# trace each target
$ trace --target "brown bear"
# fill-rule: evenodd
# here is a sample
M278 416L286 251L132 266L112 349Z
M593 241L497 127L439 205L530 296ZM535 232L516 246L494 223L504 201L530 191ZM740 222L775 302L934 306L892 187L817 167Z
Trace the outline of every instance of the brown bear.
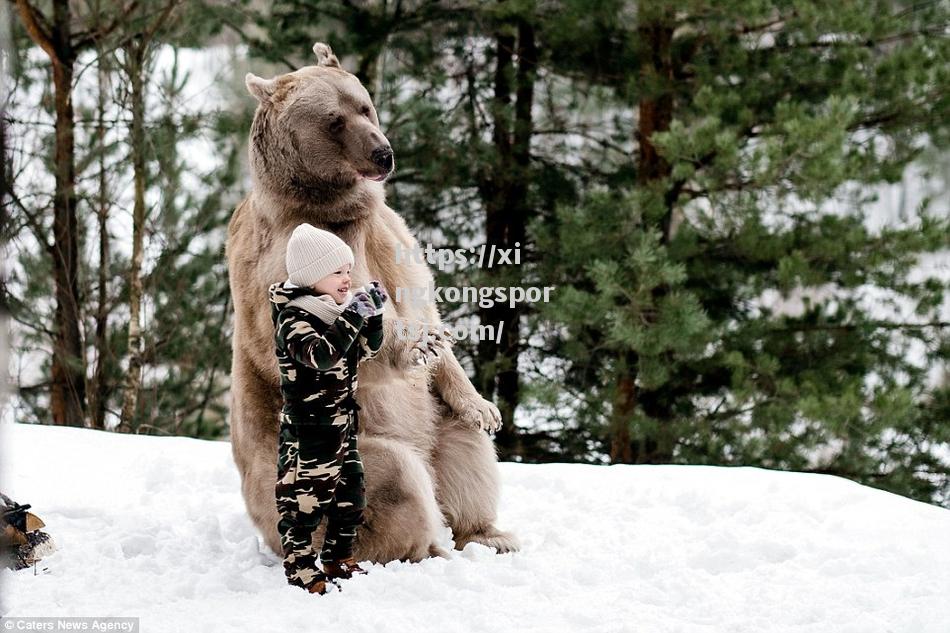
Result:
M497 429L501 419L498 408L478 394L451 350L451 338L439 337L441 318L430 292L424 301L397 298L398 289L428 288L434 278L424 262L396 256L418 246L404 220L385 203L383 181L394 169L393 151L381 130L370 96L356 77L343 69L328 46L318 42L313 48L318 63L268 80L247 74L247 89L259 101L248 141L253 190L237 207L229 224L226 252L235 314L230 415L232 451L241 476L243 497L251 517L271 550L280 554L275 497L278 415L282 403L267 289L272 283L286 280L285 249L292 230L303 221L334 232L350 245L356 258L351 283L356 288L378 278L390 293L384 311L385 343L379 354L360 369L357 401L362 409L359 441L366 475L367 521L358 531L355 555L362 561L419 560L432 555L446 555L438 543L449 526L457 549L472 541L506 552L518 549L517 537L494 527L501 483L494 446L486 431ZM423 353L413 340L397 332L397 319L428 323L442 350L437 357ZM321 543L323 526L313 536Z

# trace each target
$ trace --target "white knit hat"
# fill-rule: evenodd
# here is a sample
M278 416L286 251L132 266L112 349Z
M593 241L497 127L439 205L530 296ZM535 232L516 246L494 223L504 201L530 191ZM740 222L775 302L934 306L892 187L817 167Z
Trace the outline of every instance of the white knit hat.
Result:
M299 286L312 286L326 276L348 263L352 266L354 262L354 256L351 249L346 243L333 233L319 229L307 223L302 223L295 228L288 242L286 254L286 265L289 280Z

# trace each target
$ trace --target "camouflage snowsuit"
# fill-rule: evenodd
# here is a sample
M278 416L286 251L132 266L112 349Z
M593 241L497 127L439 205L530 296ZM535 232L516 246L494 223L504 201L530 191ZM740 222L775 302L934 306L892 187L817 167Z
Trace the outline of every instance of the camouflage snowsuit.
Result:
M276 499L279 516L278 525L288 583L307 588L319 575L318 558L311 535L326 514L327 520L326 534L320 557L323 561L338 560L351 556L357 526L362 524L365 506L363 466L357 449L358 409L354 397L358 366L378 352L383 341L382 314L365 318L352 310L346 310L330 325L301 307L286 305L301 294L315 294L310 288L289 286L284 282L271 285L269 291L284 404L279 417L278 464Z

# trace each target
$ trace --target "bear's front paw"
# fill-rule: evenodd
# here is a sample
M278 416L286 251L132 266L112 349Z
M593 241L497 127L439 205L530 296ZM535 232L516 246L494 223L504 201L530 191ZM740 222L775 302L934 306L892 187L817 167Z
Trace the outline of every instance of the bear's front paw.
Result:
M495 404L479 396L477 398L466 401L457 411L457 415L463 422L469 425L473 428L476 428L494 433L501 427L502 417L498 408Z
M436 328L430 328L423 335L408 351L409 363L416 366L427 365L437 362L443 355L447 353L447 344L449 344L454 340L447 330L443 330Z
M420 367L436 360L437 356L435 352L424 346L416 345L410 349L408 353L409 363L411 366Z

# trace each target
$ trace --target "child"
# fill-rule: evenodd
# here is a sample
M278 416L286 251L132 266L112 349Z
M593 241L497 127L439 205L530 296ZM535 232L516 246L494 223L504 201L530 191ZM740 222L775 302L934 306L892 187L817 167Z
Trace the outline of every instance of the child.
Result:
M276 494L284 567L289 583L323 595L327 590L327 581L367 573L354 560L352 550L356 529L363 521L365 487L362 463L357 449L358 407L354 399L359 364L377 354L383 342L382 306L389 296L379 282L373 281L368 288L350 292L350 275L354 260L352 250L334 234L303 223L294 230L287 247L286 260L289 280L271 285L269 289L283 402L280 418ZM318 557L310 537L325 514L328 520L321 555L323 569L318 569Z

